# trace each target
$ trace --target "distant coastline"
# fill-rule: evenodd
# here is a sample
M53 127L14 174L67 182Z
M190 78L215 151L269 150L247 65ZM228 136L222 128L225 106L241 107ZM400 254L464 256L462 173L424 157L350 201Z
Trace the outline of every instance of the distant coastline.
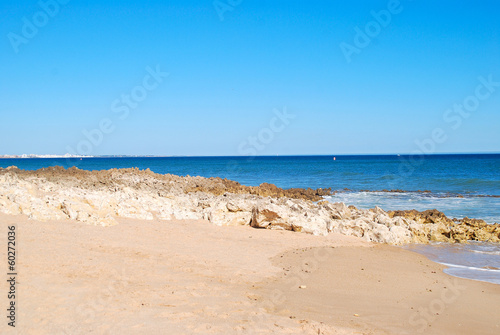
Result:
M420 156L415 154L407 153L382 153L338 154L276 154L252 156L238 155L118 155L76 155L67 153L63 155L57 154L31 154L9 155L0 155L0 159L11 159L34 158L168 158L172 157L207 158L230 158L234 157L245 158L270 157L360 157L395 156L405 158L405 157ZM467 152L460 153L440 153L424 154L421 156L466 156L489 155L500 155L500 152L477 152L473 153Z
M0 159L15 159L36 158L91 158L95 156L75 155L70 154L60 155L45 155L27 154L23 154L21 155L0 155Z
M0 159L18 159L41 158L125 158L130 157L134 158L141 157L170 157L166 156L142 155L95 155L97 156L91 155L75 155L71 154L59 155L44 154L46 155L30 154L24 154L20 155L0 155Z

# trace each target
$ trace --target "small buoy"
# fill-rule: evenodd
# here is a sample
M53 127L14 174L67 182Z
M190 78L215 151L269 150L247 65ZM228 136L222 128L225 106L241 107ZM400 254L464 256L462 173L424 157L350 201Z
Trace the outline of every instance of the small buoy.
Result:
M336 161L336 157L334 157L333 160Z

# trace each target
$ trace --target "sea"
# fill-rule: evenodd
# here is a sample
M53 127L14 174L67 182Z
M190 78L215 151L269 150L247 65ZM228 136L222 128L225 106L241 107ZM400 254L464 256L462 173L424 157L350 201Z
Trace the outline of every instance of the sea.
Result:
M16 166L21 169L32 170L53 166L72 167L88 170L101 170L115 168L129 168L150 169L155 173L227 178L245 185L256 186L262 183L271 183L283 188L331 188L336 194L325 198L333 202L341 202L365 209L379 206L385 210L408 209L426 210L437 209L453 219L466 217L482 219L489 223L500 223L500 154L459 154L437 155L343 155L315 156L203 157L109 157L0 159L0 167ZM434 243L436 244L410 246L405 248L424 254L432 260L444 264L448 267L445 272L455 276L500 284L500 245L491 243L450 244Z

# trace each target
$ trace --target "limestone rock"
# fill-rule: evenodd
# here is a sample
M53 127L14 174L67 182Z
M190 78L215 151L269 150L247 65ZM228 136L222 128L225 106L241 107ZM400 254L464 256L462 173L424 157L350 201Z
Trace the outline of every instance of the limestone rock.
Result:
M470 219L452 220L437 210L419 212L415 210L386 212L378 207L368 210L322 200L322 196L331 194L331 190L294 189L284 190L270 184L263 184L258 187L248 187L226 179L154 174L151 170L127 169L113 169L106 171L86 171L75 168L66 169L56 167L34 171L25 171L13 167L0 170L0 211L9 214L24 214L37 221L71 219L88 224L103 225L114 225L119 217L145 220L204 219L218 225L249 225L260 228L288 230L318 235L324 235L333 232L359 237L367 241L395 244L412 243L426 243L430 241L453 242L481 241L500 242L500 224L487 224L482 220Z

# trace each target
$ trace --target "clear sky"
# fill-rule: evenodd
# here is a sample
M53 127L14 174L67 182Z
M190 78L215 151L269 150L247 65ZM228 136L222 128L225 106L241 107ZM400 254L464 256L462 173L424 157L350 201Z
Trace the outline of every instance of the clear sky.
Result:
M0 154L63 154L70 151L96 155L109 154L199 155L409 153L415 150L434 152L500 152L500 2L496 0L472 1L348 1L166 0L159 1L29 0L13 1L1 0L0 63ZM294 117L283 117L284 111Z

